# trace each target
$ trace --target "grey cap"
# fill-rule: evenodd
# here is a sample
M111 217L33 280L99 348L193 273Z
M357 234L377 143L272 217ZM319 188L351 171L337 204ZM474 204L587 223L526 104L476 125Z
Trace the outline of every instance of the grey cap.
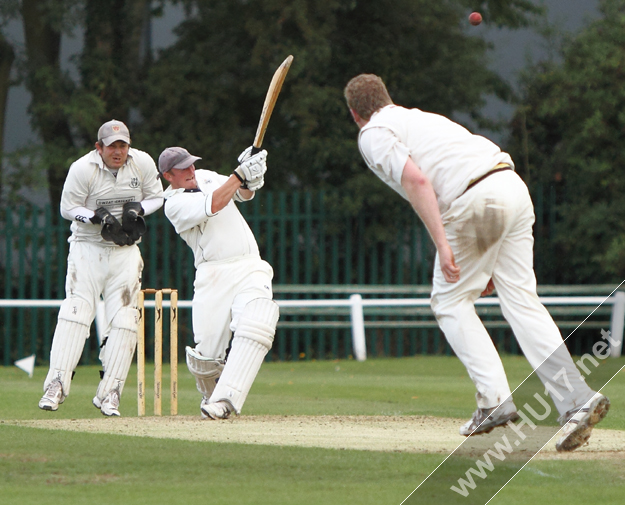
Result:
M185 169L196 163L194 162L202 158L190 154L187 150L181 147L169 147L162 152L159 157L158 165L160 173L163 174L172 169Z
M118 140L121 140L130 145L130 134L128 128L123 122L116 120L112 120L103 124L98 131L98 141L100 141L107 146Z

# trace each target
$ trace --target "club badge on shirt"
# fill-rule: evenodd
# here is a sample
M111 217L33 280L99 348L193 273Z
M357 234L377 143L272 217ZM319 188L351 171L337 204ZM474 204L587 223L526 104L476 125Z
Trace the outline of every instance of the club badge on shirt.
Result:
M140 187L140 183L138 178L136 177L132 177L129 184L131 188L135 189Z

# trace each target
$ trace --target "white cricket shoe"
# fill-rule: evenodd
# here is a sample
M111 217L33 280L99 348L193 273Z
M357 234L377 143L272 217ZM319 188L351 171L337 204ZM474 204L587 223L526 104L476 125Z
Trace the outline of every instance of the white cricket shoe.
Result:
M556 444L557 451L572 451L580 447L586 443L590 437L593 427L603 419L607 414L610 407L610 402L608 398L600 393L595 393L593 397L582 407L578 409L574 409L562 415L558 420L563 427L560 433L560 437Z
M101 409L102 402L101 401L98 397L97 394L92 400L92 403L96 409Z
M477 435L485 433L489 433L496 427L505 425L510 421L514 422L520 418L512 401L507 401L499 407L495 413L496 407L484 409L478 408L473 414L472 418L459 429L460 435L467 436Z
M222 400L217 402L209 403L207 399L203 398L201 405L201 411L203 419L209 418L214 419L228 419L230 415L234 410L231 404L227 400Z
M119 394L119 390L113 388L106 397L102 400L100 409L102 414L106 416L121 416L119 410L120 398Z
M58 410L58 406L64 402L65 397L63 394L62 382L58 379L54 379L48 386L45 392L38 405L40 409L44 410L53 411Z

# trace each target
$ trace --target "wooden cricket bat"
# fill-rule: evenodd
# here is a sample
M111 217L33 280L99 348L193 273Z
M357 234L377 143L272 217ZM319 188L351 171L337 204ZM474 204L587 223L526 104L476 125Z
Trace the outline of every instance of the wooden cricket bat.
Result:
M278 68L274 74L268 89L257 129L253 144L252 155L260 152L265 133L272 113L283 83L293 60L293 56L289 55Z

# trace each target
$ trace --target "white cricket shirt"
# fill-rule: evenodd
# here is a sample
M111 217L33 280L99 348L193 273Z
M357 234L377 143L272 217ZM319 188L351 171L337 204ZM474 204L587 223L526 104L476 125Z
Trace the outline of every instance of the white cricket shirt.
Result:
M403 169L409 156L428 178L437 196L440 212L444 213L455 199L465 191L470 182L487 173L500 163L507 163L514 169L511 157L491 141L481 136L473 134L460 125L440 115L394 105L388 105L373 115L368 123L361 129L358 142L363 158L371 170L382 180L404 198L408 200L405 190L401 185Z
M258 246L249 226L232 199L221 211L213 214L211 210L213 193L227 181L228 177L209 170L196 170L195 175L198 186L198 190L188 190L167 188L164 193L165 199L164 212L178 233L191 248L194 254L196 268L203 262L213 262L230 261L239 257L252 256L260 257ZM243 201L236 193L235 197L236 201Z
M149 154L130 147L126 163L118 171L116 176L106 167L98 151L94 150L74 162L70 167L63 189L61 199L61 215L68 219L74 219L71 226L72 235L68 241L82 240L113 245L111 241L105 241L101 236L101 225L92 224L87 217L77 216L73 218L68 211L81 207L94 211L103 206L121 222L123 205L128 202L139 202L150 199L163 197L163 190L154 161Z

